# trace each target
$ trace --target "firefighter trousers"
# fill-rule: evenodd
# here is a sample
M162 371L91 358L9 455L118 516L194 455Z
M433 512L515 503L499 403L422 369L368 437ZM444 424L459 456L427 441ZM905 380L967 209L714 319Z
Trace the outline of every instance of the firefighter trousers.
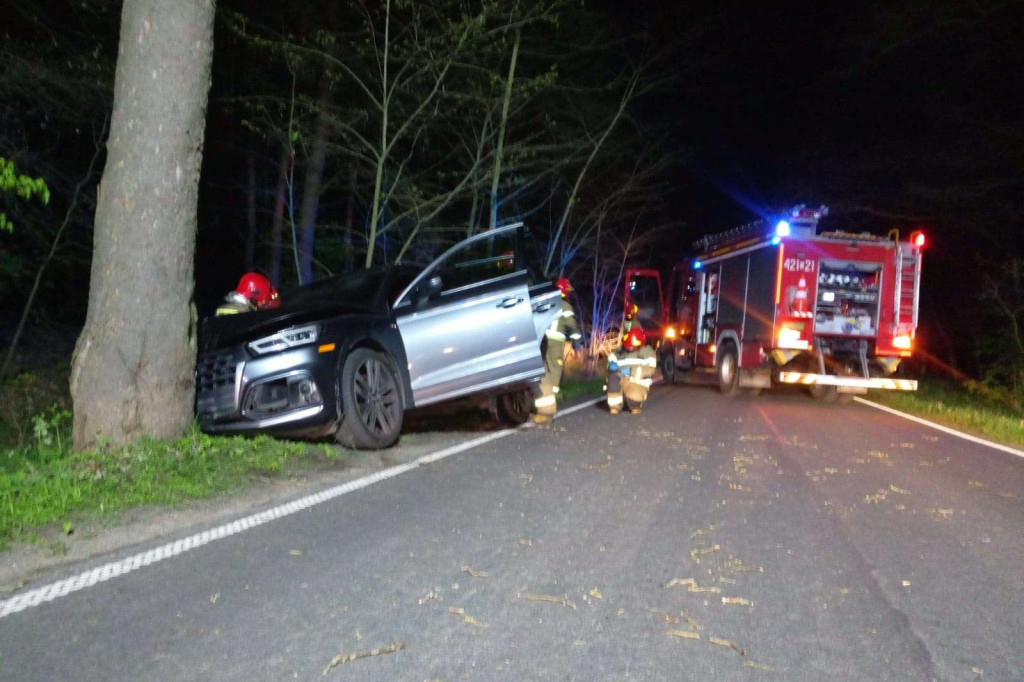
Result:
M649 388L645 385L632 380L617 371L608 373L607 382L607 401L609 409L617 411L624 407L632 412L641 410L648 397Z
M537 414L550 416L555 414L557 410L556 400L564 365L564 342L548 338L546 344L547 348L544 357L546 372L539 385L539 389L535 392L534 409Z

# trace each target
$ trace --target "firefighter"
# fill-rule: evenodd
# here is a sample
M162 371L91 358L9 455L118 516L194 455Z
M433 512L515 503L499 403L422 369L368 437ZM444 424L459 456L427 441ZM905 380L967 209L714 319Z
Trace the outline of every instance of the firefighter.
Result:
M248 272L241 277L236 288L228 293L225 297L225 301L216 311L216 316L235 314L259 310L276 308L280 306L280 299L277 291L266 277L258 273Z
M557 411L556 398L559 388L564 362L564 344L568 339L577 351L582 350L582 335L575 314L574 308L567 298L569 293L573 291L571 284L567 278L560 278L555 282L562 296L560 314L551 324L545 333L547 347L544 357L546 372L539 385L539 392L534 401L534 421L538 423L550 422Z
M638 312L638 306L633 303L626 312L623 327L623 339L634 325L640 326L636 319Z
M607 398L608 409L611 414L618 414L625 406L631 414L639 414L646 400L657 365L656 355L653 349L646 344L646 336L642 328L638 325L630 329L623 342L623 347L619 353L610 353L608 359Z

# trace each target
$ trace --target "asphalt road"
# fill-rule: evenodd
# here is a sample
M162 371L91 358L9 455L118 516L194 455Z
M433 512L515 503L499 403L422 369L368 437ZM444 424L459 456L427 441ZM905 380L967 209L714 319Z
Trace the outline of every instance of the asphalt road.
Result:
M644 414L611 416L596 406L491 442L0 620L0 679L5 680L598 680L1024 680L1024 460L858 405L820 405L796 394L727 400L710 389L658 386ZM333 658L362 655L329 668Z

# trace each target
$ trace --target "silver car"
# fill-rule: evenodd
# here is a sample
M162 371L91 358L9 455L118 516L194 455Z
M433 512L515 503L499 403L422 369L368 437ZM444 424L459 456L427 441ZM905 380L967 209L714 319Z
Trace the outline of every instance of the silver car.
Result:
M397 265L331 278L284 295L280 309L211 318L203 324L196 378L196 407L201 428L208 432L266 431L283 435L321 436L333 433L339 442L348 447L385 448L398 440L405 410L468 396L488 396L495 415L507 424L520 424L529 417L532 387L545 372L539 345L550 322L559 314L559 292L550 281L536 279L525 263L526 234L520 223L476 235L453 246L426 267Z

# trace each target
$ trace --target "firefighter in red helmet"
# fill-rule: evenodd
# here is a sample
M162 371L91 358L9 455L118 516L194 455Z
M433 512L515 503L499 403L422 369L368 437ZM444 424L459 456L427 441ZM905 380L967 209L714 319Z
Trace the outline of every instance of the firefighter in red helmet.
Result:
M641 326L637 325L629 330L624 338L622 347L619 352L609 354L608 359L607 394L608 409L611 414L618 414L624 407L632 414L639 414L647 398L657 364L656 354L652 348L646 344L646 336Z
M225 301L217 310L215 315L219 316L280 307L280 299L277 291L266 277L258 273L248 272L241 277L236 288L228 293L225 297Z
M568 279L563 277L556 280L556 286L561 292L561 307L558 317L554 319L545 333L546 350L544 356L546 372L542 378L534 402L534 422L545 423L551 421L557 410L556 398L559 388L564 362L564 344L568 339L576 350L582 349L582 334L576 318L574 309L567 297L573 289Z

